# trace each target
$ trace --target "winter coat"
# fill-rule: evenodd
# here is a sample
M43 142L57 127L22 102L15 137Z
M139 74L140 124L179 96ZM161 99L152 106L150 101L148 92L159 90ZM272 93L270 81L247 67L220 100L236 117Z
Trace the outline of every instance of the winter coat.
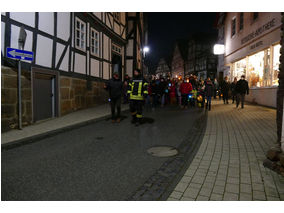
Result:
M237 94L236 89L236 84L238 84L233 82L232 81L231 86L232 95L236 95Z
M242 80L242 79L238 81L236 85L236 92L240 94L246 94L247 92L247 96L249 94L249 90L248 83L246 80Z
M179 89L182 95L183 94L188 94L192 91L192 87L191 83L184 82L180 85L180 89Z
M221 92L224 94L228 94L230 89L230 83L225 81L223 81L221 87Z
M205 95L206 97L210 97L214 96L214 89L215 89L214 85L211 81L207 81L206 83L205 90Z
M109 91L109 95L111 99L113 98L117 98L121 97L123 89L123 84L120 79L118 79L112 78L112 79L108 81L106 89Z
M164 94L166 89L167 89L167 82L165 81L161 82L163 81L161 81L158 86L158 94L163 95Z
M175 84L172 84L169 89L169 93L171 98L176 97L176 88Z

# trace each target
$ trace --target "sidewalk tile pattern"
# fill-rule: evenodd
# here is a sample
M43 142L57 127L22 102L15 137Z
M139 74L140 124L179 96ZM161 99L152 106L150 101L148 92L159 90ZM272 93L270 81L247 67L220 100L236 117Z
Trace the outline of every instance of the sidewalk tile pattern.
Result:
M218 101L214 101L212 109L208 114L208 118L205 135L198 151L191 164L178 184L167 200L198 201L252 201L275 201L284 200L284 177L263 166L263 162L266 158L266 153L269 149L275 143L277 138L276 131L276 110L264 107L251 105L245 105L244 109L237 109L233 104L225 105Z

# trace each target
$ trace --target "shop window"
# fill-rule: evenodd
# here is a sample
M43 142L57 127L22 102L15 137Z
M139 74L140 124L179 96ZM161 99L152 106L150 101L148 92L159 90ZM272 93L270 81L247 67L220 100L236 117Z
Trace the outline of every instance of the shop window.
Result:
M262 82L261 86L271 86L271 82L270 81L271 77L270 68L270 57L271 53L270 52L270 48L265 50L264 51L264 67L263 80L263 84Z
M281 45L279 44L274 46L273 47L273 63L272 80L272 84L273 86L277 86L279 85L278 80L279 69L280 61L280 51Z
M84 51L85 51L86 44L85 40L86 42L86 24L82 21L80 19L76 18L76 25L75 25L76 27L75 32L76 30L75 37L75 42L76 40L75 44L76 48L80 49Z
M238 81L240 79L242 75L246 75L246 60L245 58L241 60L234 63L234 67L232 68L234 68L233 77L237 77Z
M236 31L236 18L233 18L231 24L231 37L233 37L235 35Z
M264 51L262 51L258 53L248 57L248 78L249 86L252 87L258 87L263 86L263 82L264 66Z
M243 28L244 22L244 14L242 11L240 14L239 30L240 32Z

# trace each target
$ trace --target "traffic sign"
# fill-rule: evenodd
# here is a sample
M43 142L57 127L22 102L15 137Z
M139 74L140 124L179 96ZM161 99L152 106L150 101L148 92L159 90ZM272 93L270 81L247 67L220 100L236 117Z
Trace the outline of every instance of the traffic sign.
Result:
M27 60L32 61L33 59L33 52L17 49L11 48L7 48L7 57L12 58L18 59L21 60Z

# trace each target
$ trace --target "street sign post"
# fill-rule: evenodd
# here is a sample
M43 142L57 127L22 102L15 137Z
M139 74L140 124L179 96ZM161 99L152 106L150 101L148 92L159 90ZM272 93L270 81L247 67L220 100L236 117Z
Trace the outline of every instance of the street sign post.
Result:
M21 131L22 127L22 112L21 95L21 60L25 60L32 61L33 59L33 52L17 49L11 48L7 48L7 57L10 58L16 59L20 60L18 62L18 127ZM23 38L21 41L19 38L19 47L24 48L25 38L25 36L23 41Z

